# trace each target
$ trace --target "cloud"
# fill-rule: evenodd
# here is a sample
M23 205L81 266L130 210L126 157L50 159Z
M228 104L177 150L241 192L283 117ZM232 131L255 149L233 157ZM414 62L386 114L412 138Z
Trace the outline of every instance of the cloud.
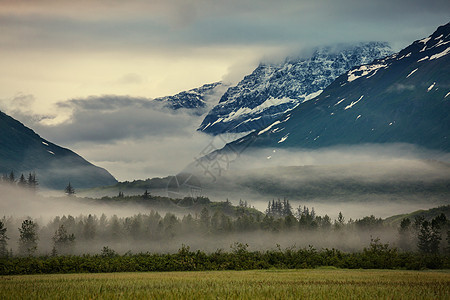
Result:
M28 126L32 126L46 120L54 120L58 118L55 115L49 114L39 114L34 111L33 108L34 107L36 100L33 94L25 94L19 93L12 98L6 99L0 99L0 110L10 115L19 120Z
M213 138L196 130L203 117L195 112L187 109L172 110L164 107L164 103L147 98L115 95L90 96L86 98L74 99L59 102L51 109L56 116L43 116L35 114L22 103L32 104L36 101L32 95L20 95L15 99L9 100L17 105L6 105L15 109L5 111L37 132L42 137L56 144L71 149L89 161L108 170L119 180L143 179L159 176L165 176L178 173L188 164L194 161L211 142ZM216 92L206 98L208 105L216 104L219 100L220 94L225 92L226 87L219 87ZM215 144L218 149L234 137L226 137L219 140L219 144Z
M171 136L182 136L191 133L193 128L196 124L198 118L187 110L173 111L165 108L159 103L154 102L147 98L110 95L94 96L83 99L73 99L58 103L56 107L71 110L71 116L64 122L53 125L34 124L34 128L50 140L65 144L88 143L111 143L125 139L140 139Z
M204 134L194 131L183 135L171 136L148 136L144 138L131 138L119 140L109 144L91 144L84 143L73 145L72 149L78 153L82 153L85 158L92 162L105 168L109 171L119 180L127 180L142 179L166 176L178 173L194 160L208 144L211 138Z
M252 69L243 67L256 64L263 57L269 59L282 53L291 53L295 50L327 44L374 40L391 42L396 50L431 33L439 25L447 22L450 10L448 1L367 1L311 1L301 0L263 1L259 0L227 1L184 0L128 1L58 1L54 0L20 1L0 0L0 25L2 32L0 43L0 63L8 72L0 76L0 98L7 98L18 93L33 94L43 107L50 102L54 103L63 99L105 94L126 94L145 97L159 97L222 79L235 81L239 77Z
M127 74L126 74L117 80L117 83L126 85L135 84L140 84L144 82L145 80L141 75L134 73L129 73Z
M176 174L188 164L193 161L210 142L211 136L195 131L203 117L187 109L180 109L176 111L165 108L162 103L154 101L148 98L111 95L95 96L79 99L72 99L57 103L53 110L60 120L63 111L66 116L62 122L51 122L56 117L35 115L21 104L34 102L34 97L30 95L21 95L10 101L17 104L12 111L8 111L12 116L22 121L44 138L61 146L69 148L82 156L89 161L108 170L119 180L129 180ZM217 95L210 96L218 101Z
M450 154L422 148L408 144L365 144L367 145L340 146L317 149L306 149L248 148L237 157L234 152L220 153L202 161L202 164L193 164L185 171L193 174L200 183L195 185L201 188L201 192L214 201L222 201L228 199L236 204L239 199L245 199L262 211L267 207L267 202L273 199L287 197L293 205L310 205L323 211L337 210L346 207L348 213L352 212L360 216L368 209L384 216L405 207L434 207L448 203L448 193L445 188L450 179ZM188 187L180 191L181 195L191 195L192 191Z
M431 2L415 1L360 1L356 2L348 0L338 2L330 0L320 2L285 0L280 2L252 0L242 1L179 1L139 1L115 2L111 5L107 5L102 1L77 2L61 1L37 1L39 5L31 3L19 6L7 1L0 2L3 12L0 24L9 30L2 36L8 43L2 43L2 47L9 46L78 49L93 48L112 49L164 49L168 51L217 45L247 46L252 45L266 46L307 44L311 46L328 43L332 41L347 42L375 39L406 42L420 37L420 34L427 34L440 23L447 22L450 6L447 1L436 0ZM411 31L411 25L416 29Z
M423 160L430 159L450 162L450 154L448 153L422 148L412 144L394 143L389 144L375 144L345 145L329 147L317 149L280 149L274 148L254 149L251 146L242 153L239 164L233 166L238 169L250 169L280 166L324 165L334 165L367 162L386 161L403 159L404 160ZM266 158L270 156L270 160Z

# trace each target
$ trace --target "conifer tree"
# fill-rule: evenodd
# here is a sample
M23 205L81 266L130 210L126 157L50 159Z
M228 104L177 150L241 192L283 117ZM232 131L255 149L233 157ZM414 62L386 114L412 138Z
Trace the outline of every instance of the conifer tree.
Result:
M339 219L335 220L334 225L336 229L341 229L344 225L345 219L341 211L340 213L339 211L338 218Z
M282 212L282 216L286 217L287 216L291 216L292 214L292 207L289 202L289 200L285 199L284 198Z
M73 196L75 193L75 191L73 187L72 188L70 181L69 184L66 186L65 190L65 194L69 196Z
M204 207L201 212L200 215L200 223L203 228L206 229L210 227L210 217L209 210L205 207Z
M37 224L35 223L31 220L28 219L23 221L21 226L19 229L20 234L19 245L19 254L22 255L33 255L37 250L37 243L38 239L37 230Z
M26 181L24 176L22 173L18 182L18 185L21 187L25 187L27 185L27 181Z
M8 237L6 234L7 229L4 222L0 221L0 257L3 257L8 255L7 244Z
M270 201L268 202L268 206L265 212L267 216L268 215L272 215L272 211L271 206L272 208Z
M418 237L418 243L417 245L420 251L424 253L439 253L439 246L441 238L440 228L434 218L431 222L427 221L428 220L423 221L419 228Z
M90 214L89 214L85 221L83 229L83 233L84 237L86 240L90 240L94 238L96 234L97 220L95 216L95 218Z
M14 183L15 181L15 176L13 171L11 171L9 175L8 180L10 183Z
M74 246L75 238L74 234L68 234L66 229L64 225L62 223L56 231L52 239L54 243L53 250L54 255L59 254L71 254L73 246Z
M29 173L27 183L28 187L32 190L36 190L38 183L36 178L36 174L33 172L34 173Z
M410 225L411 227L411 222L409 218L403 218L400 224L399 233L400 238L399 241L399 247L405 250L409 250L410 249L411 237L411 232Z
M331 218L327 215L325 215L322 220L321 227L324 229L329 229L331 226Z

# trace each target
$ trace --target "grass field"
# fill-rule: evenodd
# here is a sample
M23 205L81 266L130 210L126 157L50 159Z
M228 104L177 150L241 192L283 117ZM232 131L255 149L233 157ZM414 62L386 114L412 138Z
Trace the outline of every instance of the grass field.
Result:
M188 272L136 273L80 274L5 276L0 276L0 299L142 299L299 299L303 298L312 299L450 299L450 271L406 271L384 270L355 270L313 269L311 270L279 270Z

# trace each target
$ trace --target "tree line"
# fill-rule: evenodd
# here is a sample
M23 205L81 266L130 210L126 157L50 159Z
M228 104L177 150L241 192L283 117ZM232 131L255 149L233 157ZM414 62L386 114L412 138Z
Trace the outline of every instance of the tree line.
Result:
M39 184L37 178L36 180L36 176L35 172L31 173L31 171L26 178L23 172L20 177L16 179L16 177L13 170L8 174L3 174L1 178L1 182L13 185L17 185L18 187L29 188L32 190L36 190Z
M39 185L35 172L29 172L28 176L26 178L22 172L20 178L16 178L14 171L12 171L8 174L3 174L0 179L0 183L1 182L23 188L28 188L34 191L36 191ZM70 181L66 187L65 187L64 191L66 195L71 196L75 195L75 189L71 184Z
M59 273L92 273L107 272L190 271L221 270L244 270L277 268L278 269L295 269L314 268L323 266L352 269L412 269L416 270L429 269L450 269L450 255L434 255L409 252L400 252L386 244L382 244L376 239L372 239L369 246L364 248L363 251L350 253L334 249L326 249L318 250L313 247L303 248L287 248L283 250L279 247L273 250L259 251L249 251L247 244L237 243L231 246L231 251L226 252L220 249L214 252L208 253L198 250L192 252L188 246L183 246L175 253L170 254L146 253L118 255L114 250L104 247L100 254L76 256L49 256L0 258L0 275Z
M91 214L85 216L81 215L77 217L69 216L56 217L41 229L33 219L24 219L18 229L17 250L13 250L14 245L8 245L10 228L15 220L11 218L4 218L0 223L0 256L30 256L38 254L39 236L52 236L51 255L64 255L73 254L77 242L89 242L99 240L106 243L121 241L168 241L175 238L190 235L214 238L221 235L225 236L235 233L243 233L268 232L276 234L291 233L307 233L313 235L317 233L339 234L343 233L368 235L377 230L381 231L386 227L381 218L370 216L355 220L349 219L347 222L341 212L333 222L329 216L318 216L313 209L299 206L294 214L291 209L285 211L286 216L267 214L253 214L242 204L236 208L234 217L224 213L223 208L213 210L205 206L197 213L190 213L181 217L171 213L167 213L163 216L153 210L146 214L139 214L128 217L119 217L115 215L108 217L104 214L99 217ZM397 230L398 234L396 245L400 251L409 252L417 252L429 254L450 254L450 222L443 213L429 221L422 217L416 217L412 222L408 217L402 220Z

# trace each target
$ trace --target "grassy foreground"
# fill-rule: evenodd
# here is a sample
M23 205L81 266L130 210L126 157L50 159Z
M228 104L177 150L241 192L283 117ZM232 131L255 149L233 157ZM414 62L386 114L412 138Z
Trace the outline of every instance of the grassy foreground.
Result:
M77 274L4 276L0 276L0 299L146 299L298 299L302 298L319 299L450 299L450 271L419 271L311 269L309 270L279 270L233 271L182 272L140 273Z

